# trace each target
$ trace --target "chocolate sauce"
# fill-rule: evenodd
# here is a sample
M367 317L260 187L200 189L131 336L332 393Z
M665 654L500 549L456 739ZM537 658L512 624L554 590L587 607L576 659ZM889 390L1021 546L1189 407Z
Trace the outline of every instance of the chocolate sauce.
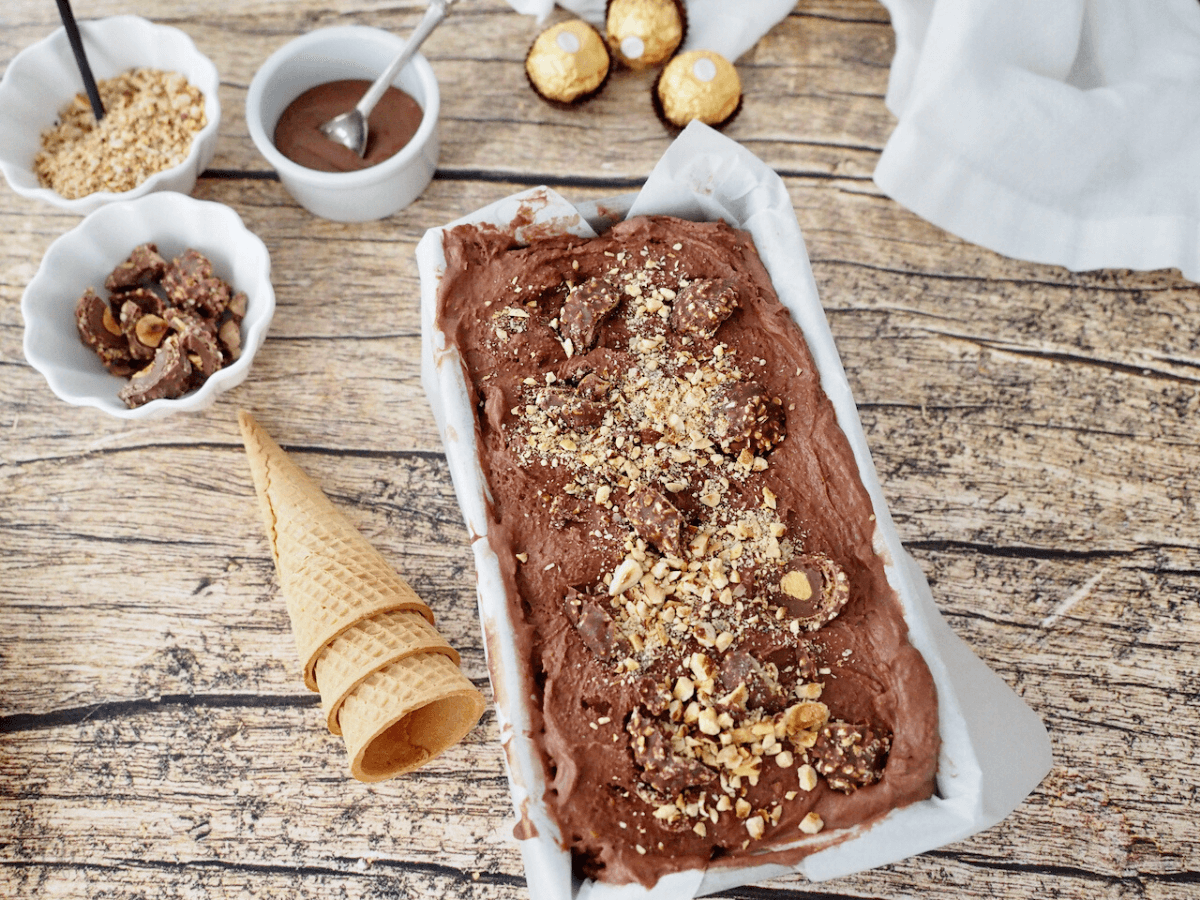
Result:
M368 117L368 141L364 157L360 158L351 150L325 136L319 129L320 125L355 106L370 86L366 80L340 80L316 86L303 93L286 108L277 125L274 136L275 147L287 158L307 168L330 172L352 171L377 165L400 151L414 136L423 118L423 111L414 98L398 88L389 87Z

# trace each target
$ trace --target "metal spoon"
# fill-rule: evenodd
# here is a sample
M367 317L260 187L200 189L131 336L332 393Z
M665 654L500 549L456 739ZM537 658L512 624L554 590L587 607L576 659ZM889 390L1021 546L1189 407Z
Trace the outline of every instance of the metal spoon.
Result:
M320 126L320 131L333 141L342 144L357 154L360 158L364 156L368 139L368 116L394 79L409 61L432 31L445 17L451 0L431 0L424 17L406 42L398 56L370 87L352 110L338 115Z

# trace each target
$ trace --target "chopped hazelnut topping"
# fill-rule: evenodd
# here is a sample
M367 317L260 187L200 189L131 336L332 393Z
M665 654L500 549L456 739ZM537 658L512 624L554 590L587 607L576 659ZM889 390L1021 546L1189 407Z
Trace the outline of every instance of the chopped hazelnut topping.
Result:
M809 812L801 821L799 827L801 831L807 834L817 834L823 829L824 825L823 821L819 815L814 812Z
M762 838L765 832L765 823L761 816L756 815L746 820L746 828L748 832L753 840L758 840Z
M818 782L817 772L812 765L806 763L800 767L798 771L800 788L807 792L812 791L816 786Z
M184 162L194 137L207 123L203 94L178 73L146 68L132 69L96 83L106 116L97 121L85 96L81 92L59 114L55 126L44 133L33 166L40 185L48 187L65 198L74 199L100 191L123 192L130 190L154 174Z

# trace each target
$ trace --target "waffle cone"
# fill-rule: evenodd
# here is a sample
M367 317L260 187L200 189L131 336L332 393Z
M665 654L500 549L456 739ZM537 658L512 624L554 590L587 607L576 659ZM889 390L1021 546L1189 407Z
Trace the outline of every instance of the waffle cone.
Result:
M372 674L390 664L422 652L441 653L458 665L461 657L419 612L410 610L393 610L356 623L333 640L318 656L315 667L316 680L320 691L327 726L333 734L342 734L339 713L348 694Z
M264 522L288 610L306 685L313 691L318 690L315 669L317 658L328 644L355 623L379 613L394 610L416 610L432 625L433 615L408 584L259 425L248 412L239 411L239 421Z
M423 652L394 662L371 674L348 694L340 710L339 719L353 777L364 782L380 781L415 769L460 741L477 722L485 709L484 697L461 672L455 662L446 654Z

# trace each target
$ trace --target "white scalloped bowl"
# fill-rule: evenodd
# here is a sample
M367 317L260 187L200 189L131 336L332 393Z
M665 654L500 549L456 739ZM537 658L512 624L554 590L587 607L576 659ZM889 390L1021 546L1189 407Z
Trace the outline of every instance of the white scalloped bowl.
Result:
M155 24L138 16L119 16L79 22L79 30L96 80L108 79L137 66L181 73L204 94L207 123L194 137L186 160L174 167L156 173L131 190L118 193L103 191L70 200L39 184L32 164L41 147L41 134L56 123L59 113L84 87L63 27L19 53L9 65L0 84L0 168L13 191L83 216L113 201L134 199L156 191L191 192L201 172L211 163L215 151L221 114L218 96L219 78L215 65L201 53L187 34L173 27Z
M275 296L270 277L270 258L265 245L230 207L172 192L159 192L135 200L112 203L99 209L52 243L22 297L21 310L25 322L24 351L29 364L43 374L54 394L71 405L90 406L123 419L153 419L176 412L197 411L211 406L217 395L245 381L256 353L264 341L275 309ZM169 260L190 248L203 252L212 262L215 274L247 295L247 310L241 326L242 352L239 359L210 376L201 387L177 399L159 399L130 410L117 395L128 379L107 372L94 350L84 345L76 329L75 310L78 299L90 285L103 295L103 280L137 246L148 241L156 243L162 256Z

